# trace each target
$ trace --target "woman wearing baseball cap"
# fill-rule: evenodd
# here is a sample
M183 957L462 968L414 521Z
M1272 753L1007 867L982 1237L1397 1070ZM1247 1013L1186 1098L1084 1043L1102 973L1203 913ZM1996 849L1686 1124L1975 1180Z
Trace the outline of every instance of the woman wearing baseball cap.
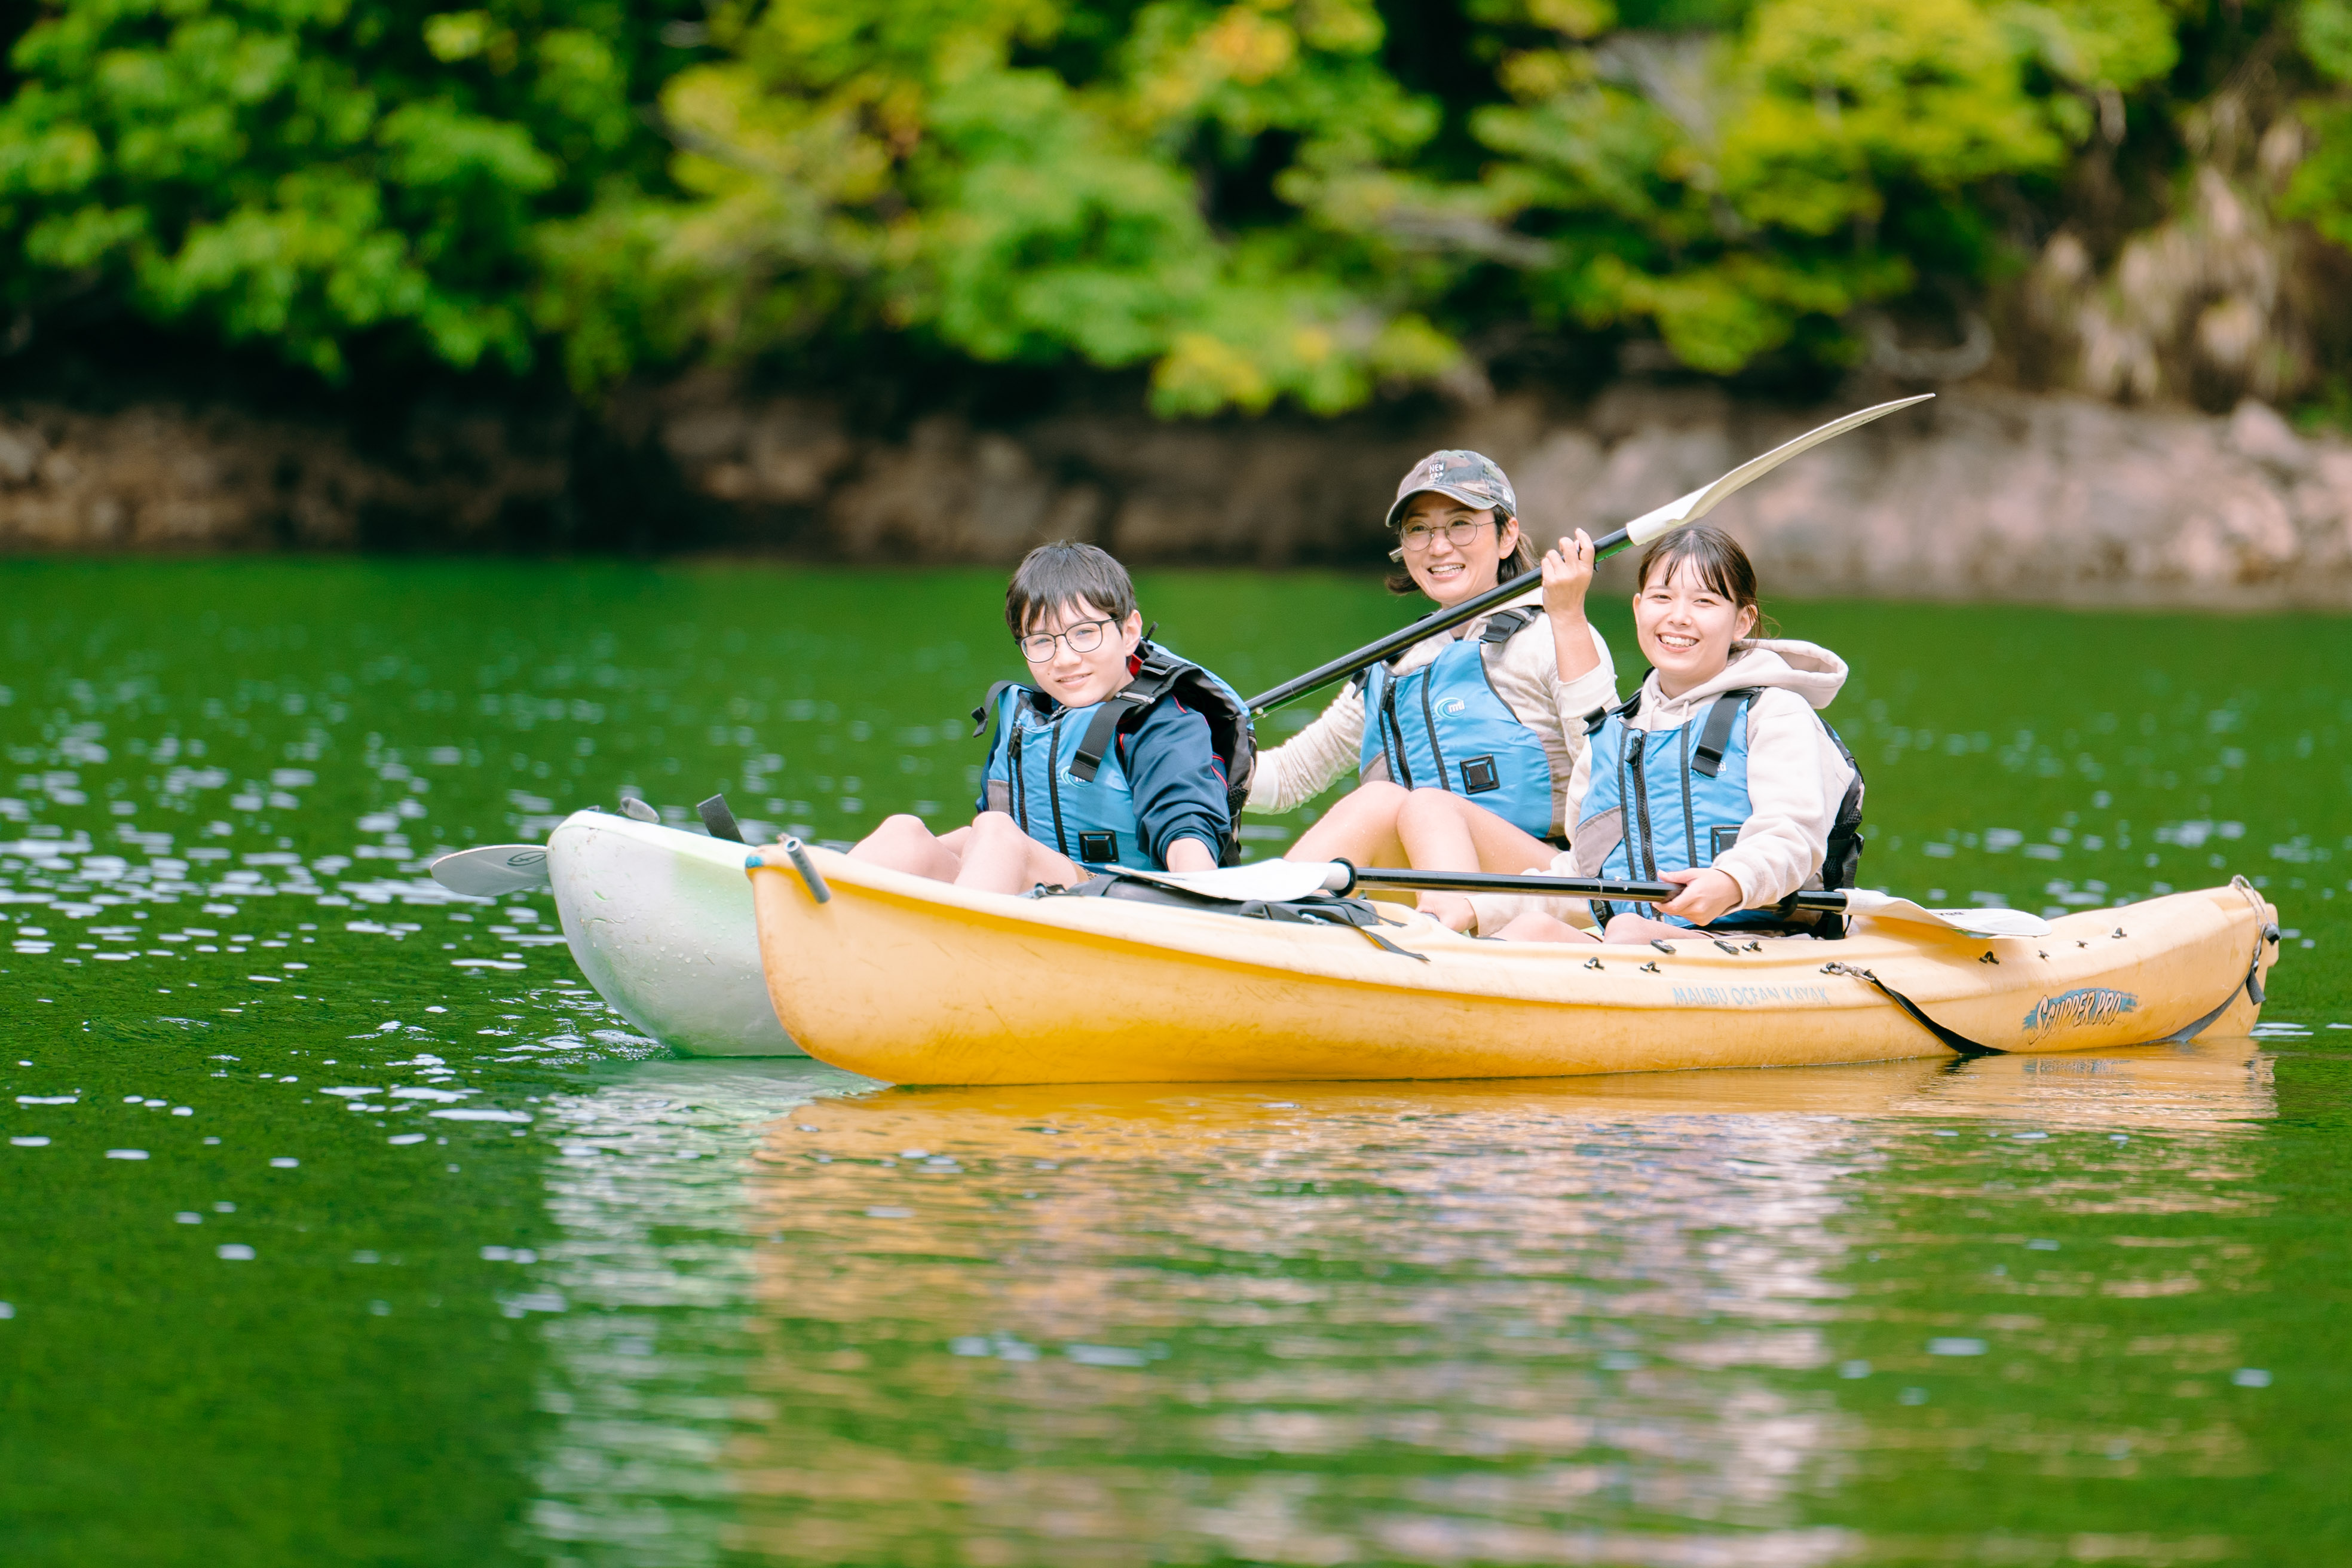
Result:
M1480 868L1510 872L1546 863L1565 841L1566 785L1585 741L1584 718L1616 700L1614 671L1606 644L1585 619L1583 605L1595 566L1591 541L1580 530L1542 557L1542 586L1373 667L1346 686L1312 724L1278 748L1261 752L1244 810L1266 816L1286 812L1310 800L1353 768L1361 782L1297 840L1287 858L1395 866L1412 863L1398 829L1399 814L1414 790L1440 790L1487 809L1462 816L1476 822ZM1440 450L1422 459L1401 482L1386 524L1398 534L1392 592L1419 592L1442 608L1457 605L1536 566L1535 552L1520 529L1514 489L1499 466L1474 450Z

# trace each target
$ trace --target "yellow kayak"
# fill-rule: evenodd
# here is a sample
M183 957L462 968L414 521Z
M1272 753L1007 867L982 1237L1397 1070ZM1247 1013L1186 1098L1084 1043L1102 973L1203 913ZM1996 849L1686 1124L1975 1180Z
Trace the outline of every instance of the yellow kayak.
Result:
M1377 932L1103 898L1024 898L965 890L809 847L805 877L780 849L751 856L761 964L780 1021L812 1057L889 1083L931 1085L1540 1078L1673 1069L1843 1064L1941 1056L1975 1047L2007 1053L2071 1052L2247 1033L2257 1020L2263 979L2277 956L2275 913L2246 882L2056 918L2044 936L1985 938L1922 926L1860 922L1846 939L1573 946L1481 942L1388 904Z

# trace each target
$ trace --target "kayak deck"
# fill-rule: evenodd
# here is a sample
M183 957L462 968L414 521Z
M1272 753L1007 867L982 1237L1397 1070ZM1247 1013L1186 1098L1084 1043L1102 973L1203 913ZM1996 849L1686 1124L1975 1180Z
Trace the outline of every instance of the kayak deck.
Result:
M1948 1055L1950 1049L1851 970L1865 969L1955 1033L2006 1051L2033 1052L2117 1047L2195 1033L2244 1034L2258 1015L2246 984L2275 960L2270 908L2242 884L2061 917L2045 937L1986 939L1916 927L1863 929L1844 940L1719 942L1703 936L1657 946L1508 944L1465 937L1409 911L1378 934L1098 898L1027 899L970 891L813 849L807 852L831 896L820 903L781 854L751 868L764 973L777 1014L794 1039L819 1060L902 1085L1550 1077L1659 1069L1834 1064Z

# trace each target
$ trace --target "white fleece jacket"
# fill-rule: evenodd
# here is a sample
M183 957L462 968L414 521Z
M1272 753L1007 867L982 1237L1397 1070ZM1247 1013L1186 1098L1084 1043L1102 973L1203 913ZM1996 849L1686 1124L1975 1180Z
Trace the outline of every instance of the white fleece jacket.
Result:
M1855 775L1815 714L1832 703L1849 673L1843 660L1825 647L1797 640L1755 640L1743 645L1722 674L1674 699L1662 696L1654 670L1644 680L1632 725L1644 731L1668 731L1697 720L1721 691L1754 687L1761 689L1747 711L1748 780L1751 811L1736 844L1713 863L1739 884L1742 908L1768 907L1816 879L1837 809ZM1491 934L1520 913L1537 910L1584 927L1592 923L1584 900L1482 894L1473 899L1480 934ZM1588 787L1590 751L1580 752L1569 786L1568 821L1576 821ZM1574 849L1557 856L1545 872L1573 875Z
M1560 680L1555 642L1548 621L1538 621L1510 639L1491 667L1496 695L1540 739L1551 769L1554 834L1564 835L1575 817L1569 780L1585 754L1584 716L1615 702L1616 679L1607 645L1596 629L1591 635L1601 662L1595 669L1570 682ZM1305 803L1358 767L1367 719L1360 691L1350 682L1310 725L1277 747L1260 752L1244 811L1259 815L1279 815ZM1399 674L1423 668L1457 638L1479 637L1493 614L1521 605L1541 605L1541 589L1534 589L1496 610L1414 645L1395 660Z

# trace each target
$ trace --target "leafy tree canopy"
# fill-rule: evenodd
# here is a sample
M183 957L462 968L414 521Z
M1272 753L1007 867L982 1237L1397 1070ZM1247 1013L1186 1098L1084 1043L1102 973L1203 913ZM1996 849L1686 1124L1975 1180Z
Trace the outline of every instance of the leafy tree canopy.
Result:
M1858 311L1923 293L1964 300L2021 266L2018 210L2051 206L2083 149L2144 122L2160 145L2172 97L2206 85L2183 46L2216 25L2203 0L725 0L705 16L647 0L505 0L458 12L391 0L51 0L14 41L0 119L0 299L23 330L77 302L270 347L332 379L367 352L520 372L551 353L583 392L694 358L766 355L825 333L903 333L980 362L1146 368L1161 412L1351 407L1381 385L1468 374L1485 334L1653 334L1686 366L1728 375L1769 356L1842 363ZM2306 0L2253 18L2313 89L2304 112L2318 151L2298 168L2287 202L2333 240L2352 245L2352 0Z

